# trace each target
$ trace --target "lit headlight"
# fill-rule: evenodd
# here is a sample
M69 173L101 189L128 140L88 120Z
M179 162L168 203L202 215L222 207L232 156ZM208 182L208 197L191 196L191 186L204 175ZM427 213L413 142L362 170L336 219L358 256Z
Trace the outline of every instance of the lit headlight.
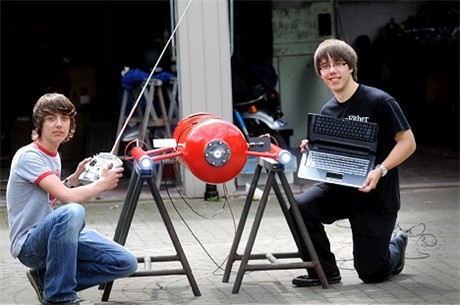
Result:
M278 157L278 162L282 163L280 164L285 164L289 163L292 159L292 155L289 151L285 150L283 150L279 152Z

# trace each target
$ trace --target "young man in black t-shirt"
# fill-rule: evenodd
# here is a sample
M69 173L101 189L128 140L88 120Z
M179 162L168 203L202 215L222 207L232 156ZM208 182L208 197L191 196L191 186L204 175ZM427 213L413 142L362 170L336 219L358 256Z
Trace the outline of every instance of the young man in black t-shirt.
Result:
M341 278L334 254L330 251L330 244L323 224L330 224L340 219L349 219L353 236L353 246L354 266L361 280L366 283L382 282L392 274L398 274L403 270L405 259L405 251L408 241L407 233L400 231L393 235L400 204L400 196L398 166L414 153L416 146L415 139L409 124L396 100L386 92L357 83L357 55L353 48L343 41L335 39L327 39L319 45L314 55L315 70L334 95L322 106L321 114L342 118L379 123L379 135L375 169L369 173L363 187L359 189L327 183L317 183L304 193L295 197L329 284L341 282ZM308 269L308 274L293 278L293 284L297 286L312 286L321 284L314 270ZM304 139L299 147L303 153L308 141ZM301 250L305 260L310 260L307 252Z

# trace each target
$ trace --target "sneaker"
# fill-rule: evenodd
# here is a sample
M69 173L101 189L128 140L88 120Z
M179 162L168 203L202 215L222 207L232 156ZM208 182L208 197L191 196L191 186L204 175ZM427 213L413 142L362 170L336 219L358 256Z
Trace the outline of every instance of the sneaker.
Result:
M400 248L400 259L398 263L392 273L394 275L401 273L404 267L405 263L405 253L408 242L408 235L404 231L400 231L394 235L394 237L391 242L397 244Z
M42 302L40 303L43 305L86 305L93 304L80 298L75 299L75 300L60 302L52 302L47 300L43 298Z
M295 285L299 287L308 287L321 285L321 283L320 279L316 277L312 277L308 275L302 275L293 279L292 282ZM330 275L326 275L327 280L329 284L341 283L341 278L340 273L337 272Z
M39 275L39 271L36 269L31 269L26 272L27 277L29 281L33 287L36 293L37 297L41 304L44 299L43 296L43 285L41 282Z

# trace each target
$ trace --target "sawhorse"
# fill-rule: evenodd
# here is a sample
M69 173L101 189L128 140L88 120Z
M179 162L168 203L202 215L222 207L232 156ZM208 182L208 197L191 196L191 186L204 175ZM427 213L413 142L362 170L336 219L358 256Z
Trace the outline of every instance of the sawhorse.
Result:
M137 271L130 277L151 276L173 275L186 274L193 292L195 296L202 296L198 287L187 259L165 206L158 189L152 180L152 173L144 174L140 172L135 165L129 183L127 193L114 236L114 241L124 246L125 244L138 202L142 187L144 182L147 182L154 200L176 251L176 255L164 256L149 256L150 262L163 262L180 261L183 266L179 269L173 269ZM113 281L100 286L104 291L102 297L102 301L108 301L113 283ZM138 263L145 263L145 257L138 257Z
M246 271L290 269L313 268L316 272L323 288L328 288L328 282L306 228L284 172L284 165L272 159L262 157L258 157L257 164L250 188L244 205L238 226L229 255L223 278L223 282L228 282L233 264L236 260L241 260L240 266L235 281L232 292L234 294L239 292L242 282L243 277ZM299 250L298 252L266 254L252 254L252 250L267 202L270 191L272 186L291 232ZM242 256L237 253L238 248L248 216L262 168L266 169L268 176L264 189L253 223L248 239L246 247ZM281 259L301 257L300 252L300 243L303 243L312 261L292 262L288 262L282 263L277 259ZM249 264L249 260L259 260L269 258L276 263L254 264ZM275 179L275 174L277 174L289 203L288 206ZM294 227L295 223L298 228L301 236L299 237ZM292 217L289 211L289 207L291 207Z

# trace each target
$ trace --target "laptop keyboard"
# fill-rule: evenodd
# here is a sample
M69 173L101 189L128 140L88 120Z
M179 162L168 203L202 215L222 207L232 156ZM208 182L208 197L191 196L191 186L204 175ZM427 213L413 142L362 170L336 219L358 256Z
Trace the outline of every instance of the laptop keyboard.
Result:
M332 136L336 136L348 139L358 140L362 141L371 142L375 141L378 131L377 124L352 120L344 119L339 119L327 116L317 116L313 127L315 132L318 133Z
M341 156L334 155L327 153L313 151L309 151L308 157L306 163L307 166L309 166L328 171L333 172L363 176L367 175L367 171L370 160Z

